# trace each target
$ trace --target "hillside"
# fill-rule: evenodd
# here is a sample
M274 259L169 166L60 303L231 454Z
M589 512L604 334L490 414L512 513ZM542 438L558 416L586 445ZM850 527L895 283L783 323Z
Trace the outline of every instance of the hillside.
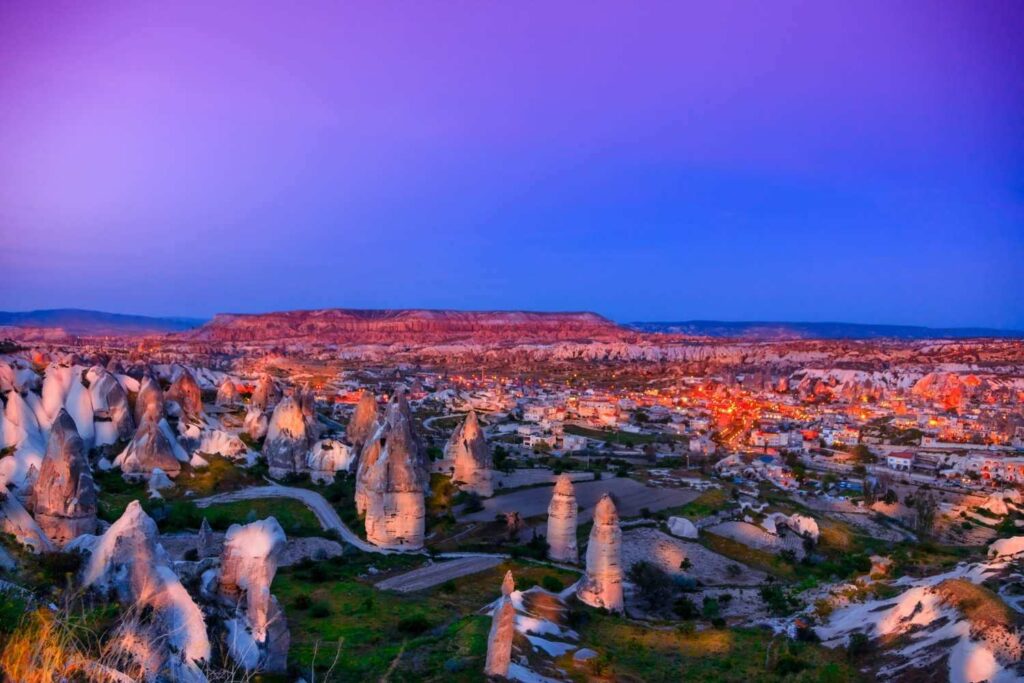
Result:
M67 334L79 336L128 336L162 334L186 330L202 324L203 320L184 318L166 318L121 314L79 309L50 309L21 312L0 312L0 326L23 328L48 329L58 329Z
M799 322L715 321L693 320L677 322L640 322L628 324L631 328L642 332L692 335L708 337L759 340L816 339L904 339L911 340L951 338L955 339L978 338L1024 338L1024 331L1007 330L988 328L935 328L919 326L862 324L837 322Z

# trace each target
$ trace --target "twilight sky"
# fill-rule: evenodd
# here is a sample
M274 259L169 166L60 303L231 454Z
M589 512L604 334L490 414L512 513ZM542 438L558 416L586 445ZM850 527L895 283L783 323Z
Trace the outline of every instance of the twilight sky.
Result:
M7 0L0 9L0 309L79 307L131 313L189 315L335 306L593 310L618 320L795 320L1024 327L1024 3L1015 0L739 2L235 2L48 2Z

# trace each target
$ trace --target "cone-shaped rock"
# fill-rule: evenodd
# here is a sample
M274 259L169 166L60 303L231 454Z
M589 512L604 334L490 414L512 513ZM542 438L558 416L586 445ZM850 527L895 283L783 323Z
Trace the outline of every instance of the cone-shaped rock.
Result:
M378 409L376 400L371 392L367 390L363 390L346 429L346 440L352 445L354 452L359 453L364 445L375 433L379 425Z
M116 377L101 366L94 366L87 374L90 395L95 418L95 433L96 445L106 445L131 438L135 427L126 392Z
M240 399L236 385L229 376L226 375L218 387L215 404L219 406L233 406L238 404Z
M203 413L203 408L200 388L192 373L187 368L181 367L179 374L169 387L166 398L177 403L180 407L182 417L192 420L200 418Z
M159 468L171 477L178 476L181 465L170 440L152 414L148 414L138 428L134 437L126 448L114 461L114 465L119 466L123 474L149 476L154 468Z
M281 671L285 669L289 637L283 613L269 590L287 541L284 532L274 517L244 525L232 525L227 532L222 556L219 593L228 604L235 606L237 625L229 628L234 636L230 642L233 657L248 670ZM242 627L260 653L255 659L252 652L240 646L247 643L241 636L237 626Z
M52 426L46 453L34 489L35 518L38 524L55 545L60 546L83 534L94 532L96 525L97 501L96 491L83 443L69 414L63 408L58 414Z
M511 660L512 645L515 632L515 610L511 597L514 587L514 580L510 571L505 574L502 586L502 595L492 617L492 623L489 633L484 675L498 677L507 677Z
M250 401L250 406L263 411L271 410L275 407L281 399L282 393L274 379L268 374L264 373L259 379L253 391Z
M573 484L568 474L562 474L557 478L548 510L547 528L548 556L555 562L578 563L577 528L578 507Z
M610 496L606 493L595 507L593 525L589 538L586 556L586 575L580 585L577 594L581 601L595 607L603 607L611 611L623 611L623 570L621 558L621 532L617 510Z
M462 490L472 492L484 497L493 495L493 465L491 455L475 412L471 410L463 422L454 432L445 449L445 459L451 461L453 469L452 477Z
M206 517L204 517L201 524L197 537L197 544L196 548L199 559L215 555L215 541L212 529Z
M265 413L258 408L250 407L248 410L244 419L242 431L253 439L258 440L265 437L268 429L269 421Z
M310 444L308 426L300 406L293 398L289 397L277 404L270 421L263 450L268 462L270 475L274 477L281 477L291 473L304 471Z
M141 381L139 392L136 398L134 415L136 424L141 426L147 415L152 415L156 422L164 416L164 398L163 391L157 381L148 371Z

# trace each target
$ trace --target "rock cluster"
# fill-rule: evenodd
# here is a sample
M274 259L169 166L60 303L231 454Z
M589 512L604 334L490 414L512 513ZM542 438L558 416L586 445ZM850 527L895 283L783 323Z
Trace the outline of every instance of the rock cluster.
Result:
M453 434L446 446L444 461L450 462L453 481L463 490L487 497L493 495L493 464L489 448L486 442L475 411L471 410Z
M248 671L285 672L287 665L287 655L290 637L283 611L270 590L286 541L284 532L274 517L245 525L231 525L225 537L218 587L218 593L222 601L232 609L233 613L227 623L229 651L235 661Z
M356 454L360 452L367 440L371 438L379 427L379 419L377 402L371 391L363 390L346 429L346 438Z
M156 468L163 470L170 478L180 474L181 466L172 443L172 437L168 437L158 421L151 413L147 413L128 446L118 455L113 464L121 469L122 473L128 475L148 475Z
M69 414L63 408L58 414L52 426L46 453L33 492L35 518L41 529L56 546L60 547L80 535L93 533L96 526L97 502L96 490L83 443Z
M282 397L281 389L269 374L264 373L257 382L250 399L250 408L264 412L275 408Z
M589 605L619 612L623 611L623 569L621 557L621 541L622 535L616 508L610 496L606 493L595 507L593 525L589 538L586 556L586 574L577 591L577 595L581 601Z
M571 478L565 473L557 478L548 508L547 531L548 553L550 560L574 564L578 562L577 527L578 507Z
M263 452L267 459L270 475L274 477L282 477L288 474L304 471L311 440L308 423L300 405L294 398L288 397L278 403L269 422Z
M515 619L516 613L511 597L514 590L514 581L511 571L507 571L502 584L502 596L499 600L492 616L492 624L489 632L484 675L491 677L507 677L511 660L511 653L515 630Z
M419 549L423 544L425 520L425 504L424 493L428 485L427 475L417 458L418 450L407 413L396 400L389 407L384 423L364 448L360 459L356 483L356 507L365 517L367 540L382 548Z

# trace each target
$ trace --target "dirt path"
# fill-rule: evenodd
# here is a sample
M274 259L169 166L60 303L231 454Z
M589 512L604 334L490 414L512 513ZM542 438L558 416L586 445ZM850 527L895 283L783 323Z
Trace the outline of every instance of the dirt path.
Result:
M393 590L404 593L422 590L441 584L449 580L476 573L495 567L502 562L504 558L499 556L474 556L430 564L399 575L382 580L375 585L378 589L387 590Z

